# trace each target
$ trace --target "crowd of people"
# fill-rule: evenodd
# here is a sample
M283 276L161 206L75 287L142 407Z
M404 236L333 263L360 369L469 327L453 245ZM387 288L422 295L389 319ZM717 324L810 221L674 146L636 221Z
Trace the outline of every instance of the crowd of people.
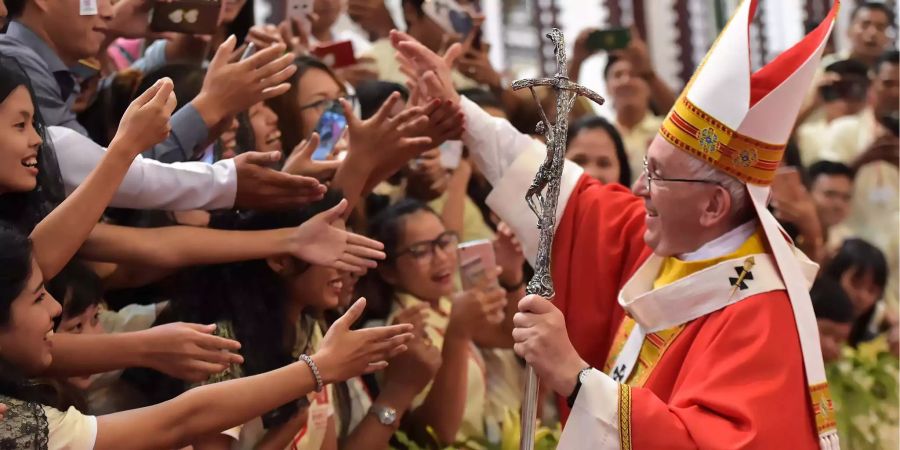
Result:
M1 0L0 45L0 443L0 448L81 449L294 449L479 448L500 443L521 407L525 363L514 350L513 321L532 271L517 235L487 204L496 175L473 145L470 129L495 123L470 123L461 101L430 96L428 88L447 80L416 70L414 45L423 45L453 68L449 80L464 99L536 139L539 115L530 93L513 91L506 75L492 67L479 27L483 19L467 1L447 2L468 12L474 26L464 35L423 0L315 0L308 15L289 17L279 24L254 24L254 0L222 0L213 35L151 31L152 2L148 0ZM772 186L771 210L796 245L821 268L811 292L826 364L836 367L868 348L896 383L898 340L900 70L892 10L878 2L861 2L849 16L849 52L827 54L805 103ZM682 86L668 86L656 73L646 44L634 30L627 47L609 53L603 74L614 113L612 121L594 114L588 102L575 101L566 138L566 157L600 182L637 190L649 181L646 152ZM460 268L460 243L488 243L496 264L475 274ZM885 408L874 428L897 430L896 385L869 409ZM589 28L575 38L569 66L574 79L593 52L588 44ZM556 426L566 404L545 388L539 413L546 425ZM318 51L347 41L355 53L349 62ZM840 416L841 434L854 434L853 417ZM553 120L554 97L537 98ZM849 406L855 399L849 390L835 401ZM855 377L855 372L832 370L829 377ZM872 444L870 434L844 441Z

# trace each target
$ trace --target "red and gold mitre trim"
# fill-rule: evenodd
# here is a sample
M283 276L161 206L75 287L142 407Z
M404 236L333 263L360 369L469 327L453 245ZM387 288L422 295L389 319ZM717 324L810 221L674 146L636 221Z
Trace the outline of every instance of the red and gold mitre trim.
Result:
M829 431L837 430L836 415L829 388L827 383L820 383L809 387L811 397L810 397L814 413L817 431L820 435Z
M677 101L660 128L660 135L676 147L747 183L762 185L769 185L773 181L775 173L784 154L785 145L765 143L737 132L705 112L690 101L683 94Z

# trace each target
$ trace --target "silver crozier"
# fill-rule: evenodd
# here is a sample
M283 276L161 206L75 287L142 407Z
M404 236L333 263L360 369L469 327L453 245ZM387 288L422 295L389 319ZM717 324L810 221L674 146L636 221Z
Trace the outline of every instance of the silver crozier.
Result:
M603 98L591 90L570 81L568 77L564 38L560 30L553 28L546 36L553 42L558 72L551 78L516 80L512 86L513 90L528 88L538 105L541 121L537 123L536 130L546 138L546 156L526 194L526 202L538 218L539 240L533 275L526 288L527 295L536 294L548 299L552 299L554 292L550 264L553 235L568 129L568 116L578 95L586 97L598 104L603 104ZM533 368L529 364L522 409L520 450L532 450L534 445L538 391L538 380ZM554 124L548 119L534 90L538 86L552 87L556 96L556 115Z

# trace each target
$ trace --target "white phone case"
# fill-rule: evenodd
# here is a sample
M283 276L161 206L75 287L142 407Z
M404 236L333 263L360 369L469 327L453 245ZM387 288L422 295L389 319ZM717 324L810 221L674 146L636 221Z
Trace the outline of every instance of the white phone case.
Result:
M287 0L286 18L298 18L305 32L309 32L310 28L309 15L313 13L313 6L314 0Z

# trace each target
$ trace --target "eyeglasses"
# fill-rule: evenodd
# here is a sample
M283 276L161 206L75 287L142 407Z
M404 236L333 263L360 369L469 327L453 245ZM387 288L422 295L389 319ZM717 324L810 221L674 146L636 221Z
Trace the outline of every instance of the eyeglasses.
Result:
M396 259L408 254L419 262L424 262L431 259L435 254L438 249L445 252L455 248L459 241L457 233L453 231L446 231L433 240L418 242L410 245L404 250L396 254Z
M653 181L676 182L699 183L710 184L722 186L720 182L712 180L698 179L672 178L665 178L658 176L652 175L648 168L648 160L646 155L643 160L643 175L646 180L646 187L648 194L651 190L651 185Z
M340 108L339 98L342 98L348 101L354 107L356 103L356 95L347 95L336 99L323 99L299 107L300 112L307 109L313 108L320 113L333 108Z

